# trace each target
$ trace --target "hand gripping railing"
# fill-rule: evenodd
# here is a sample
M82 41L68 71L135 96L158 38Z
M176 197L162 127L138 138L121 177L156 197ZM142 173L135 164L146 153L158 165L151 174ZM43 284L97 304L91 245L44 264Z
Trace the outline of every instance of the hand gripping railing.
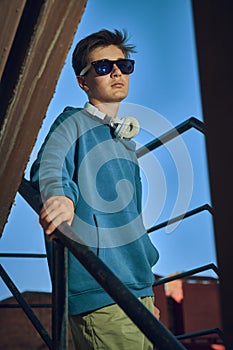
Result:
M161 350L182 350L186 349L169 330L158 320L154 316L129 290L113 273L94 253L84 242L80 240L77 233L73 231L71 227L66 224L68 223L63 223L55 230L55 235L62 244L69 249L72 253L112 298L124 311L127 315L147 337L152 342L156 349ZM39 214L41 207L40 194L31 186L30 182L25 179L23 179L19 189L19 192L22 196L37 213Z

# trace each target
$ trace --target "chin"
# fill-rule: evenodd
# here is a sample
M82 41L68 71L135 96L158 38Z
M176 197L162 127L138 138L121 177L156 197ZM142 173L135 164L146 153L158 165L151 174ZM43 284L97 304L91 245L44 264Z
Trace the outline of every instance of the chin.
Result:
M115 97L115 101L117 102L121 102L123 100L127 97L127 93L121 93L117 94L113 97Z

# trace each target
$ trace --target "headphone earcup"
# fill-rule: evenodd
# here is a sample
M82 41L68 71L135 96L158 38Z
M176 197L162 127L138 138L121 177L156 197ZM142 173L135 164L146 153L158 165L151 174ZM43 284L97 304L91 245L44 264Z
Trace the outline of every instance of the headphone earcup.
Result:
M114 133L116 137L128 139L130 139L136 136L138 133L140 129L140 127L139 123L136 118L129 116L127 117L121 118L120 121L117 126Z

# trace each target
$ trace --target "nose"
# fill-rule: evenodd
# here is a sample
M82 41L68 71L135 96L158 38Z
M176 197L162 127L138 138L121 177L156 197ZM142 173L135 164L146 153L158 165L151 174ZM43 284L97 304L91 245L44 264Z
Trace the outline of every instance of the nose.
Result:
M113 67L111 73L112 76L121 76L122 72L121 74L121 71L115 63L114 62Z

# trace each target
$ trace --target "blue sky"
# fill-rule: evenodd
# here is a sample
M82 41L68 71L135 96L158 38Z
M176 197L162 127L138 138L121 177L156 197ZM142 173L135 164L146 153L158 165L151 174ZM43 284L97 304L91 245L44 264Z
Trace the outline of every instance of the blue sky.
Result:
M38 150L51 124L58 114L68 105L80 107L86 102L86 95L78 88L71 64L71 54L77 41L89 34L100 29L127 29L131 42L137 46L137 53L132 56L136 61L134 73L131 77L129 94L123 105L123 110L134 111L136 105L142 131L136 140L139 145L159 135L158 119L168 126L175 126L193 116L202 120L202 112L191 5L191 0L147 0L142 4L133 0L112 2L107 0L89 0L75 36L74 41L58 82L54 96L49 107L26 171L26 177ZM145 211L145 227L154 220L156 224L162 222L170 217L175 205L180 189L183 196L190 192L190 197L186 204L187 211L210 202L209 184L204 135L192 128L180 138L182 152L175 156L169 146L161 147L153 152L153 159L143 166L142 176L144 185L144 202L145 206L149 195L153 194L154 201L150 199L150 208ZM150 234L150 238L160 252L160 259L153 272L164 275L178 271L184 271L210 263L216 263L212 217L208 212L203 212L181 222L172 232L168 233L163 228ZM41 253L45 252L42 231L38 222L38 218L18 194L0 242L0 251L7 253ZM10 259L2 258L1 263L21 291L29 290L50 291L51 287L46 259ZM0 300L11 294L0 280ZM191 165L192 172L188 171L179 184L179 176L186 165L188 170ZM216 277L211 271L205 271L204 275ZM185 163L184 155L190 158L191 164ZM152 172L152 162L157 172Z

